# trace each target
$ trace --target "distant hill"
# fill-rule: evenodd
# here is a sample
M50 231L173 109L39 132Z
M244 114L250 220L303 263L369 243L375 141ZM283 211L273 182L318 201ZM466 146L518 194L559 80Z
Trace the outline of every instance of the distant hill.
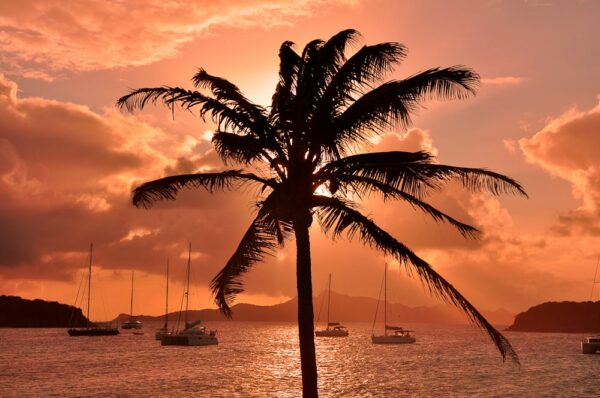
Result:
M50 302L38 299L33 300L29 300L16 296L8 296L2 295L0 298L0 327L65 327L86 326L88 321L82 313L81 309L56 302Z
M468 324L468 319L455 308L445 305L410 307L395 303L388 303L388 323L412 322L446 324ZM331 322L372 322L377 304L377 300L373 298L349 296L331 292ZM233 321L268 321L293 322L297 320L297 299L295 298L269 307L243 303L232 305ZM504 309L494 311L481 311L493 325L510 325L515 315ZM227 320L217 309L189 310L188 319L200 319L204 321L222 321ZM314 298L315 314L315 319L319 318L319 322L326 322L326 301L323 293ZM156 317L152 316L136 316L137 319L143 322L157 322L164 319L164 315ZM120 323L128 319L129 315L121 314L114 320ZM173 312L169 314L169 320L176 321L178 316L178 312ZM382 321L383 303L380 303L378 320Z
M600 301L596 302L566 302L548 302L529 308L528 310L517 315L514 322L507 330L514 331L541 332L594 333L600 331Z

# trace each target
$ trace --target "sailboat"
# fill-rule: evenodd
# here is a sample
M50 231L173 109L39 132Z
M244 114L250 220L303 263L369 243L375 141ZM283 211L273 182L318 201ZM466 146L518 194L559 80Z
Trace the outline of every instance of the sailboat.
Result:
M389 325L387 323L387 262L384 269L384 335L376 335L373 333L371 337L373 344L411 344L416 342L416 338L411 333L415 331L403 329L402 327ZM375 321L377 316L377 310L376 308Z
M189 248L185 287L184 295L185 299L185 307L184 320L185 328L181 331L176 332L162 336L161 341L161 345L195 346L214 345L218 344L218 341L216 337L216 330L212 330L208 331L204 326L200 327L201 320L193 322L188 322L189 298L190 266L191 268L191 242Z
M129 320L123 323L121 327L123 329L141 329L142 327L142 322L137 320L134 320L133 315L133 304L134 282L134 271L132 271L131 286L131 292L130 311L130 315Z
M327 325L326 329L322 330L317 330L314 334L318 337L348 337L349 333L346 327L337 322L330 322L331 283L331 274L329 274L328 293L327 319Z
M71 328L67 330L67 331L70 336L107 336L118 335L119 333L118 329L108 326L104 326L96 325L90 321L90 312L91 290L92 261L93 244L90 244L89 260L88 275L88 289L87 312L88 325L84 328Z
M172 333L168 328L168 308L169 286L169 259L167 259L166 285L166 292L165 315L165 322L162 328L158 329L155 334L155 339L157 340L161 340L163 336L165 336Z
M600 335L589 335L591 336L586 336L582 339L581 344L581 352L584 354L594 354L600 350ZM598 271L598 267L600 264L600 255L598 258L596 269L594 276L594 279L592 283L592 287L590 295L590 301L592 301L595 285L600 282L596 280Z

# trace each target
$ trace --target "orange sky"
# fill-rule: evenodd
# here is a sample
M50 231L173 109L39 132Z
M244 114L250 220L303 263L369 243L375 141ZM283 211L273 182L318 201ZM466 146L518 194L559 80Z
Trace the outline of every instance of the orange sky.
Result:
M480 241L464 241L459 234L400 203L365 202L363 208L392 233L417 251L480 308L520 310L545 300L586 300L600 248L600 46L600 3L593 1L435 1L361 0L127 1L76 1L25 1L0 3L0 293L73 302L90 241L96 246L94 318L106 318L128 310L130 270L137 270L136 312L159 314L163 307L165 259L170 256L174 278L182 280L187 241L192 241L196 307L212 306L206 284L222 267L251 219L252 192L211 195L200 192L184 192L177 202L161 204L149 211L132 208L128 200L132 185L172 173L221 168L209 142L211 127L192 115L151 108L134 115L117 112L114 101L134 86L189 85L189 79L200 66L239 85L254 100L266 106L277 80L277 49L283 40L294 40L300 49L310 39L327 37L349 26L362 32L365 42L399 41L409 48L408 58L389 78L401 78L430 67L463 64L475 69L484 78L477 96L462 102L428 102L409 131L390 131L372 150L429 150L437 154L441 163L487 168L510 175L524 185L531 199L468 194L455 186L433 200L442 210L485 231ZM385 259L373 251L345 241L329 242L315 226L313 232L314 285L317 292L325 286L327 273L334 274L334 290L351 295L376 296ZM272 260L258 266L246 276L247 290L237 301L273 303L295 295L292 243ZM400 272L395 280L395 300L410 305L433 303L417 281ZM179 302L182 287L173 285L171 302Z

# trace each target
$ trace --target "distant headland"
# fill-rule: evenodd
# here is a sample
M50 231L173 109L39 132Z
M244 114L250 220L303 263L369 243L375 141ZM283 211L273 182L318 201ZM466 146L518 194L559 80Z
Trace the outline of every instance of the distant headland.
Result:
M548 302L534 306L516 316L514 323L506 330L513 331L536 332L581 333L594 333L600 331L600 301L596 302L575 302L566 301L562 302Z
M51 302L38 299L32 300L24 299L17 296L12 296L0 295L0 327L25 328L32 328L71 327L86 326L88 323L87 319L82 313L81 309L56 302Z

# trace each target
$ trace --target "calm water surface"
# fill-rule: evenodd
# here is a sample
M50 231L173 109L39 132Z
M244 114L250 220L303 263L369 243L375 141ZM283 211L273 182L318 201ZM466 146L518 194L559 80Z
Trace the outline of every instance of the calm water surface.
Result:
M115 337L69 337L64 329L0 329L0 397L112 397L163 396L184 397L193 396L216 397L298 397L301 393L296 325L289 323L214 322L207 326L219 329L219 345L206 347L162 347L154 338L154 325L145 325L145 335L137 336L126 331ZM351 333L349 338L317 339L320 393L324 397L387 397L408 396L463 397L600 397L600 355L581 355L579 349L580 335L568 334L506 333L521 357L522 367L502 362L498 353L482 333L468 326L440 326L421 324L407 325L417 330L417 343L413 345L373 345L370 341L370 324L348 324Z

